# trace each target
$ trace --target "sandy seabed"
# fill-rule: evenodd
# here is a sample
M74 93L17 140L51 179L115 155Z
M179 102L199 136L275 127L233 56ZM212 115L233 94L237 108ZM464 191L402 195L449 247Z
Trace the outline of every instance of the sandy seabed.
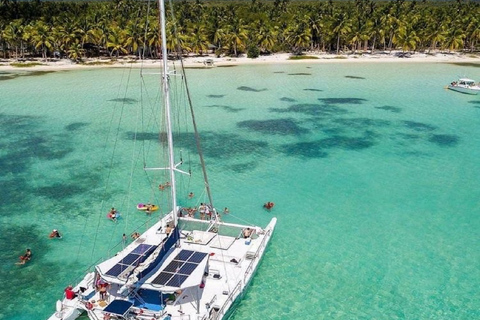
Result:
M241 65L295 63L299 64L306 63L312 64L321 63L360 63L375 62L379 61L383 62L442 63L480 63L480 55L475 54L457 53L439 53L431 54L419 53L407 54L405 55L398 51L384 52L379 52L372 54L340 54L340 55L324 53L306 53L305 55L312 58L304 59L289 59L293 56L288 53L278 53L253 59L245 57L215 57L214 55L192 56L184 58L184 66L190 68L195 67L195 68L215 66L219 67ZM115 60L98 58L96 59L86 59L81 63L76 63L68 59L60 59L52 60L36 59L31 61L19 62L12 59L8 60L0 60L0 71L26 70L39 71L49 71L79 69L85 68L126 67L161 67L161 61L152 59L140 60L133 58L123 58ZM18 63L25 64L26 67L18 66ZM32 61L38 63L37 65L31 65Z

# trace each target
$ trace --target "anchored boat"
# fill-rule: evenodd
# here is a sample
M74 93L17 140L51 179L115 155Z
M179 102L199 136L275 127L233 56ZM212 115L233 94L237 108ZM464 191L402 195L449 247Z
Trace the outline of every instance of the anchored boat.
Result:
M133 242L110 258L94 266L93 270L85 275L83 279L61 300L57 301L56 311L48 320L73 320L85 312L91 320L106 319L222 319L231 312L235 302L241 298L253 276L271 239L277 221L275 217L264 227L253 225L228 223L220 220L220 216L213 204L201 149L198 148L209 203L202 203L198 209L200 216L196 216L197 208L183 208L178 205L176 187L176 175L189 174L181 169L182 160L176 162L172 125L172 106L170 102L170 74L167 59L165 27L165 8L162 0L159 4L161 21L163 69L161 78L164 114L166 122L166 132L160 134L167 145L168 157L166 167L156 169L168 172L171 203L172 210L142 234L137 234ZM199 138L194 120L195 138ZM201 146L197 140L197 147Z

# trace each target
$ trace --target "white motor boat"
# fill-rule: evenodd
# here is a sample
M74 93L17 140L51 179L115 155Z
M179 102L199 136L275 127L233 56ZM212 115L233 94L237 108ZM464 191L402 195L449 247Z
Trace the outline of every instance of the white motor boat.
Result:
M449 86L448 84L448 89L467 94L476 95L480 92L480 85L476 84L474 80L466 78L461 78L456 81L452 82Z

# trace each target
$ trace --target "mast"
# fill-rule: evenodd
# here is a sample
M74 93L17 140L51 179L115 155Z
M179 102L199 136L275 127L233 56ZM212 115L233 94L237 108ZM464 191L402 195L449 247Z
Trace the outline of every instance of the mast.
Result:
M162 59L163 67L162 78L163 98L163 102L165 111L167 140L169 157L168 170L170 175L172 208L174 217L174 225L177 226L177 206L176 191L175 170L172 125L171 116L169 78L168 60L166 38L166 18L164 0L158 0L160 10L159 10L161 29L162 51Z

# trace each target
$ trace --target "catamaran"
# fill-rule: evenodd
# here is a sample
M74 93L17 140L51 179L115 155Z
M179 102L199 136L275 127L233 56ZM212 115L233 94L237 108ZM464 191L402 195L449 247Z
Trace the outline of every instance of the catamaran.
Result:
M274 231L277 219L273 217L266 227L251 225L230 223L221 221L219 212L214 208L206 173L203 156L199 151L209 203L201 203L199 210L201 216L197 219L190 209L183 208L177 203L176 184L176 174L189 174L180 169L181 161L177 162L174 154L169 81L169 66L167 61L165 15L164 1L159 1L162 43L163 70L161 78L168 153L168 160L165 168L158 168L168 172L171 203L172 210L143 233L136 236L133 242L110 258L94 266L78 284L67 290L65 296L56 302L56 310L48 320L73 320L86 313L89 319L95 320L104 319L187 319L194 320L207 319L214 320L227 318L245 292L263 256ZM196 138L196 123L192 121Z

